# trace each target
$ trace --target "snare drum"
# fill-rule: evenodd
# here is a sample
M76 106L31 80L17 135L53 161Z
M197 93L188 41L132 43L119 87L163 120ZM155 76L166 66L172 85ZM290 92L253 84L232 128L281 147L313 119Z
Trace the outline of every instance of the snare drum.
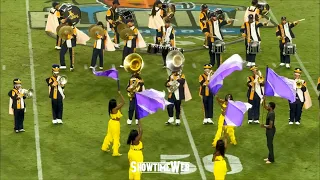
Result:
M158 45L156 44L148 44L147 52L151 54L156 54L158 51Z
M158 51L156 52L160 53L164 52L167 48L166 46L159 45L158 47Z
M123 19L121 20L133 19L134 17L134 13L132 11L124 9L125 10L120 11L119 14L119 16Z
M253 41L254 42L250 42L248 45L247 55L248 54L258 54L256 53L260 52L260 47L259 42Z
M292 55L296 53L296 44L294 44L287 42L289 43L284 44L284 48L283 55Z
M225 52L225 43L222 41L217 40L213 43L212 44L212 52L217 54L221 54L221 53Z

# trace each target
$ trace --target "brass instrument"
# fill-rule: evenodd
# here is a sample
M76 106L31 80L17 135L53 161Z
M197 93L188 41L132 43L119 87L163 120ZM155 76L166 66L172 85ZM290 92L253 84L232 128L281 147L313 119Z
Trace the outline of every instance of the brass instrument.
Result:
M58 76L57 80L60 85L64 85L67 84L68 80L67 76L65 75L60 75L62 76Z
M263 77L261 72L259 69L258 74L259 78L258 76L258 81L261 85L264 81L264 77Z
M178 72L182 70L183 65L185 61L184 55L179 51L177 50L172 50L174 51L170 51L167 56L166 59L167 68L171 71L174 72Z
M57 28L58 35L61 39L66 40L68 39L68 35L73 35L73 28L70 26L64 25L60 27L59 25Z
M88 32L89 32L89 36L92 38L97 40L98 39L97 35L99 35L103 37L105 33L104 34L104 30L101 26L97 25L92 25L91 27L90 25Z
M301 89L303 84L303 81L300 79L298 79L296 83L296 88Z
M171 3L167 4L164 4L163 6L165 17L164 16L163 20L166 21L166 19L172 19L174 16L176 9L175 5Z
M125 40L129 40L128 39L129 36L133 36L134 35L134 31L133 30L129 28L126 28L122 30L119 34L121 39Z
M122 23L117 26L117 31L120 32L125 29L128 28L127 24Z
M139 73L140 73L144 66L144 63L142 58L139 54L135 53L133 53L127 56L126 57L124 61L124 67L125 71L126 71L132 74ZM135 79L133 82L133 83L130 88L131 89L129 93L128 91L128 96L132 98L136 91L137 92L138 92L140 88L139 83L141 82L139 79L135 78Z
M24 94L27 98L29 98L33 97L33 93L34 93L33 89L22 89L21 88L20 93Z
M213 70L210 70L207 77L207 81L209 82L211 77L212 77L214 73Z
M169 82L170 87L168 87L168 92L171 93L175 91L179 88L180 84L177 80L174 80Z

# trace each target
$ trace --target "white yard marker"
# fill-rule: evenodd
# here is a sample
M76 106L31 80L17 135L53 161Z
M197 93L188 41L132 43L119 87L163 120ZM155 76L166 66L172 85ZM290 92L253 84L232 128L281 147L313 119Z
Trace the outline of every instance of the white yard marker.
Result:
M192 67L196 69L197 67L195 63L192 63Z
M273 65L271 66L276 67L276 64L274 63L271 64Z
M32 101L33 99L33 112L34 118L35 138L36 150L37 164L38 176L38 180L43 180L42 165L41 157L40 142L38 115L37 104L36 94L35 77L34 63L32 45L32 36L30 27L29 12L29 0L26 0L26 14L27 20L26 18L27 24L28 42L29 54L30 64L31 80L32 88L34 91Z
M6 70L6 66L4 64L2 67L2 70Z
M87 70L88 68L87 64L84 64L84 69Z
M311 77L309 73L305 67L304 64L298 55L298 53L295 53L295 56L301 69L302 69L308 80L313 88L315 93L318 95L319 95L319 94L316 87L315 83ZM278 20L277 19L271 10L270 9L269 13L276 23L279 24ZM266 1L265 2L266 4Z
M202 180L207 180L203 166L197 149L195 143L189 126L188 123L187 119L184 112L183 108L181 106L181 116L185 127L190 144L194 154L201 177ZM168 77L171 73L169 69L168 68L167 71Z

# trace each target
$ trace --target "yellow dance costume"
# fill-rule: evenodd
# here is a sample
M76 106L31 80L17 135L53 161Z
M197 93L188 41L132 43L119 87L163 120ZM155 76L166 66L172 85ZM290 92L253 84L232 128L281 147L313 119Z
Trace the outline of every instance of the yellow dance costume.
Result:
M144 159L142 149L143 149L143 145L141 141L140 140L138 145L130 145L130 149L128 153L128 158L130 167L129 170L129 180L140 180L141 178L141 173L138 168L138 163L143 162ZM133 168L131 165L131 162L137 162L134 164L133 165L137 168ZM133 172L134 169L137 171Z
M123 116L120 111L119 109L118 112L115 114L110 114L111 119L109 120L108 125L107 134L104 139L101 150L105 151L109 151L109 146L112 142L113 143L112 150L113 148L113 152L112 156L119 156L120 138L120 121L115 119L119 119Z
M224 126L223 126L225 118L225 117L222 113L219 117L218 124L218 128L214 139L212 144L213 146L214 147L215 147L217 142L221 137L222 131ZM225 126L225 130L226 130L228 135L230 138L231 144L237 145L235 144L237 144L234 132L234 126ZM225 101L222 105L221 103L222 108L222 112L224 112L227 106Z
M220 155L218 156L216 156L214 160L214 167L213 169L215 180L225 180L225 178L227 171L227 166L226 162L222 156Z

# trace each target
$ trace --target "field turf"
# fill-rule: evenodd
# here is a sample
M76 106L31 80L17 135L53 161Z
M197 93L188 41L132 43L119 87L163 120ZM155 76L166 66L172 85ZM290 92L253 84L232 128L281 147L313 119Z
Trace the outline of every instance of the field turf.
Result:
M24 0L15 1L1 0L1 74L1 150L0 179L7 180L32 180L38 178L37 161L35 139L35 129L33 108L37 108L39 124L41 156L43 179L54 180L123 180L128 179L128 167L126 139L130 130L137 126L126 126L128 103L128 99L122 111L124 116L121 120L121 157L112 157L110 153L105 153L100 150L101 145L105 135L109 118L107 112L109 99L117 97L117 86L114 80L94 76L91 71L84 69L84 65L89 65L92 53L92 47L82 46L76 46L76 64L74 72L60 71L69 77L65 90L66 97L64 104L63 125L52 125L51 104L45 79L51 75L51 65L59 62L58 51L53 50L55 39L48 37L43 30L32 30L32 40L35 76L36 96L37 107L33 107L32 99L26 100L27 106L27 112L25 116L25 133L15 134L13 130L13 117L8 114L8 92L12 87L12 80L17 77L21 78L25 89L31 88L31 77L26 18L26 6ZM303 71L302 78L306 81L313 103L312 108L303 111L301 125L288 125L289 108L286 100L278 98L268 98L268 101L274 101L277 105L275 110L277 131L275 135L274 146L276 163L267 166L263 161L267 154L265 131L258 125L248 125L245 120L243 125L235 130L238 146L229 145L226 153L239 158L243 167L241 172L227 175L226 180L312 180L319 179L319 121L318 114L319 110L316 92ZM197 172L185 175L155 174L143 174L143 180L192 180L201 179L198 166L183 123L180 127L163 125L168 119L166 111L160 111L143 119L144 136L143 137L145 161L154 162L160 161L160 155L176 155L191 154L184 161L190 162L197 166ZM307 19L293 29L296 36L294 41L297 45L300 59L315 83L319 75L319 2L315 0L302 1L294 0L268 0L277 21L282 16L286 16L290 20ZM214 125L202 125L203 115L200 97L198 95L198 77L202 72L202 65L208 62L208 51L204 49L185 53L186 62L183 70L193 97L191 101L183 103L183 110L191 131L199 157L203 166L202 158L215 152L211 144L217 128L217 121L220 111L218 104L214 104ZM257 55L257 63L264 74L266 65L272 68L280 75L292 78L294 68L300 66L296 58L292 56L292 66L290 70L274 66L279 64L279 54L278 41L275 36L275 28L261 28L262 52ZM162 69L162 60L160 56L141 54L145 62L145 67L142 72L146 88L153 88L161 91L165 90L164 83L167 77L167 72ZM226 93L232 93L235 100L246 101L246 76L250 75L250 71L246 67L243 71L234 73L224 81L224 85L217 96L223 97ZM111 68L112 64L119 65L122 55L121 51L106 52L105 59L105 69ZM223 55L224 59L236 53L245 58L244 46L242 42L227 46L227 52ZM43 7L50 7L51 1L30 0L30 11L42 11ZM126 96L125 88L130 74L119 68L122 94ZM249 1L241 0L223 0L216 3L245 6L249 5ZM192 41L201 47L202 41L197 39L180 37L188 41ZM206 179L213 179L213 173L205 170ZM265 119L266 111L261 111L261 120ZM210 0L203 0L195 3L210 3ZM185 50L195 48L186 46Z

